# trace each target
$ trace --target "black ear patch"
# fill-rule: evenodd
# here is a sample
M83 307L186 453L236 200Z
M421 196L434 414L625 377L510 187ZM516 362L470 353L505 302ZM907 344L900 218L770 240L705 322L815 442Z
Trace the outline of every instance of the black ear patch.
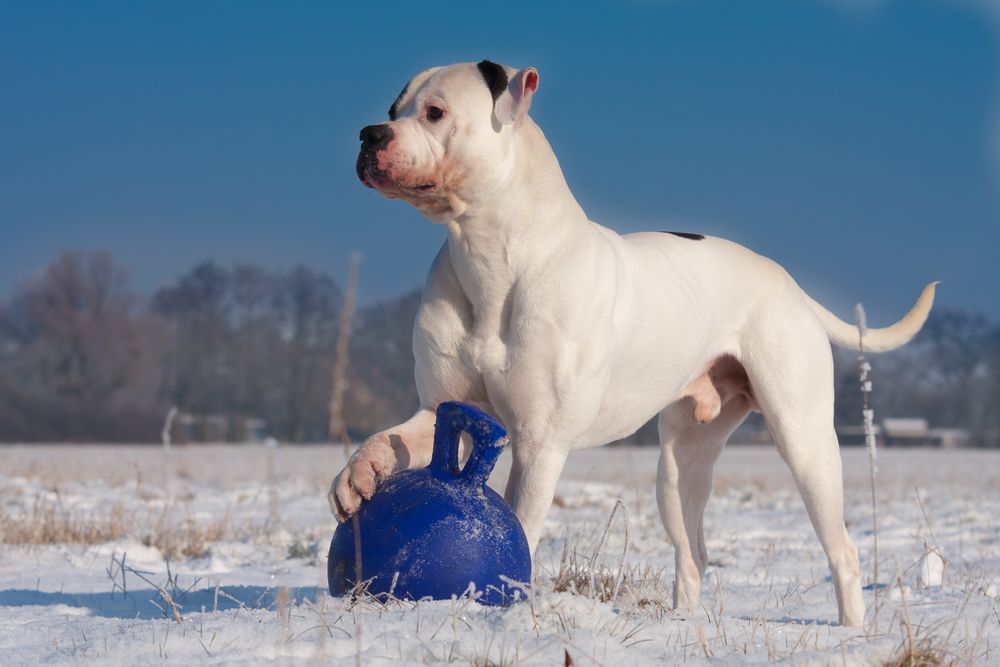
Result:
M698 241L702 240L706 237L700 234L683 232L669 231L665 231L661 233L666 233L674 235L685 239Z
M494 103L507 87L509 82L506 72L502 66L487 60L482 60L477 66L484 78L487 85L490 90Z
M398 107L401 101L405 95L407 91L409 86L409 81L403 88L397 97L394 101L389 109L388 114L390 120L395 121L397 117Z

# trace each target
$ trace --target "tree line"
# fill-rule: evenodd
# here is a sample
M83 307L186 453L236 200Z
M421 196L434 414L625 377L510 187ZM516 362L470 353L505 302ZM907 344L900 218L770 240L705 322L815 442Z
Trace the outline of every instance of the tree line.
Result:
M334 349L344 295L332 275L301 266L282 273L244 262L228 267L207 260L144 299L131 288L127 271L106 252L65 252L38 276L21 284L0 307L0 442L37 441L158 441L166 413L175 405L188 421L192 438L245 440L247 420L262 423L267 435L289 442L326 441ZM357 437L409 416L416 408L410 336L419 297L417 292L358 310L354 318L345 404L349 433ZM210 433L197 427L213 423Z
M0 442L157 442L167 412L175 406L184 420L180 434L190 440L243 440L264 434L290 443L327 440L334 353L344 295L338 282L327 273L302 266L275 272L247 262L226 266L206 260L147 297L131 288L127 270L106 252L66 252L0 302ZM1000 328L979 314L938 307L917 339L902 350L872 357L876 384L872 402L878 415L921 416L934 425L968 428L975 443L996 446L1000 428ZM359 309L353 317L345 400L347 431L356 440L407 418L418 407L413 377L412 326L420 298L417 291ZM836 352L837 424L857 424L860 413L856 354L841 350ZM649 426L635 436L640 441L656 438Z

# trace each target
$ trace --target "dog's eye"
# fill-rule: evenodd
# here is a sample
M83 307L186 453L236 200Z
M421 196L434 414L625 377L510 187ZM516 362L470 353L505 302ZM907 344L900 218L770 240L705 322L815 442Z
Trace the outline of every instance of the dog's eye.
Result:
M430 106L427 110L427 117L429 121L435 122L439 120L444 116L444 112L441 108L434 106Z

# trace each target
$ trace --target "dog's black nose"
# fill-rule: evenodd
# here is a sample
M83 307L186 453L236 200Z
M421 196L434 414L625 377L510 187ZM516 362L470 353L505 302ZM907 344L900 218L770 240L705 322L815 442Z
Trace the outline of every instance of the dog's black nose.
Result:
M365 149L376 150L385 146L394 136L391 128L384 123L379 125L372 125L364 127L360 132L360 139Z

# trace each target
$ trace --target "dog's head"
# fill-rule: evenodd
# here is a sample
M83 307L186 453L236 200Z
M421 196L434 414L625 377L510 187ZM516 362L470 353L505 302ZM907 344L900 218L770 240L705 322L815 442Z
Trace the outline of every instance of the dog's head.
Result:
M360 131L361 148L357 161L357 173L362 182L390 198L400 198L412 204L432 220L443 221L459 216L470 203L484 200L498 191L511 169L513 134L530 107L532 97L538 86L538 73L533 67L518 70L486 61L427 69L412 78L389 108L389 122L366 126Z

